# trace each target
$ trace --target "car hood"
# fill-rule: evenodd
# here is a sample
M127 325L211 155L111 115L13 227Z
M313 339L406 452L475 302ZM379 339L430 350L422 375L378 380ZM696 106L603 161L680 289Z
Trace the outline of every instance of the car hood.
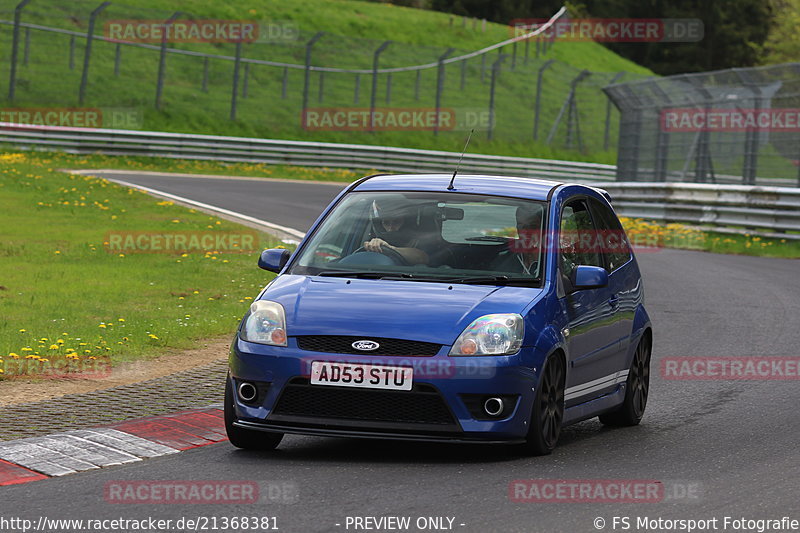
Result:
M287 331L290 336L307 335L339 335L373 337L400 338L451 345L458 336L476 317L491 313L521 313L541 293L541 289L526 287L501 287L490 285L474 285L384 280L333 278L290 275L281 275L262 294L261 299L276 301L282 305L286 313Z

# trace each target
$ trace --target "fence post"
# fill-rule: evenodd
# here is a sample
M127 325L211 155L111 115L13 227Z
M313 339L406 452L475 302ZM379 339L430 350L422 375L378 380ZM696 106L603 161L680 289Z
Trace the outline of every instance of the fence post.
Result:
M360 91L360 73L356 73L355 77L354 90L354 105L357 105L359 103Z
M669 138L668 134L661 125L661 117L664 109L669 106L659 105L655 107L658 114L658 121L659 125L656 136L656 152L655 157L654 180L659 181L666 181L668 168ZM671 104L672 102L669 96L660 86L656 78L650 84L653 89L653 93L657 94L661 101L660 104Z
M13 101L15 97L15 89L17 64L19 32L22 11L24 8L31 0L23 0L15 7L11 59L9 82L9 90L8 97L9 101Z
M467 67L467 61L466 59L461 61L461 68L460 89L462 92L465 88L466 73Z
M419 101L420 95L420 87L421 77L422 71L417 69L416 73L415 90L415 100Z
M517 41L512 42L512 57L511 70L515 70L516 65L517 47Z
M492 140L494 131L495 121L495 94L496 80L499 74L500 65L505 58L505 55L501 54L493 64L492 66L490 88L489 114L488 135L488 140Z
M540 56L541 41L541 37L537 35L536 40L536 50L535 52L537 60Z
M385 100L387 105L390 105L391 98L392 84L392 74L388 72L387 76L386 87L386 96Z
M537 84L535 102L535 112L533 134L533 139L538 141L538 133L540 117L541 95L542 89L543 75L546 69L555 62L551 59L545 62L538 70L537 77Z
M325 72L320 70L318 81L318 103L322 103L324 99L324 90Z
M90 15L87 33L83 68L79 92L79 105L84 102L86 88L88 83L88 74L91 55L91 50L96 17L112 2L108 1L104 1L101 5L94 9Z
M250 64L246 62L244 64L244 75L242 91L242 98L248 98L249 80L249 76Z
M611 100L607 94L606 116L605 120L604 139L604 149L606 152L609 148L610 125L611 107ZM625 72L624 71L615 74L613 78L610 81L608 85L613 85L620 79L624 76Z
M526 38L525 41L524 62L525 65L527 65L529 60L529 52L530 38Z
M374 116L376 100L379 57L382 52L390 45L392 41L385 41L375 50L373 55L372 78L372 87L370 99L370 111L369 130L371 133L374 129Z
M282 99L286 99L287 95L288 85L288 67L284 67L283 70L281 97Z
M305 117L305 111L308 105L310 78L311 58L312 48L315 43L323 36L325 32L318 32L306 43L305 52L304 84L303 87L303 98L302 103L301 116Z
M205 56L204 61L203 70L202 87L202 91L208 93L209 65L209 58Z
M748 128L745 134L744 157L742 177L743 177L743 184L750 185L756 185L759 136L759 128ZM761 108L761 90L756 83L753 83L748 73L739 69L732 69L745 86L749 88L753 93L754 107L757 116Z
M155 104L156 109L160 111L163 89L163 85L166 67L167 41L167 37L169 32L169 28L177 17L181 15L181 11L177 11L165 21L163 35L161 41L158 73Z
M565 110L568 110L567 141L567 146L571 148L571 133L573 112L578 113L574 106L575 91L578 83L591 74L588 70L582 70L570 83L570 91L562 106L550 131L546 143L549 145L552 141L562 118Z
M23 64L27 66L29 63L30 41L30 28L26 27L25 30L25 42L24 47Z
M114 76L118 77L120 73L121 59L121 44L117 42L115 49Z
M482 54L481 57L481 83L485 82L485 78L486 58L486 54Z
M232 121L236 120L238 92L239 76L242 48L242 40L238 40L236 43L234 68L232 84L232 89L231 104L229 118Z
M437 80L435 100L435 120L433 132L435 136L438 136L439 131L441 96L443 89L445 71L444 60L456 50L454 48L450 48L438 58L437 75Z
M712 183L716 183L715 173L712 160L709 149L710 143L710 132L705 130L699 131L695 164L695 178L697 182L704 183L708 177ZM693 77L688 77L689 81L694 87L697 92L703 99L704 123L707 123L708 117L713 99L711 93L704 87L700 81Z
M75 35L70 36L69 53L69 69L74 71L75 63Z

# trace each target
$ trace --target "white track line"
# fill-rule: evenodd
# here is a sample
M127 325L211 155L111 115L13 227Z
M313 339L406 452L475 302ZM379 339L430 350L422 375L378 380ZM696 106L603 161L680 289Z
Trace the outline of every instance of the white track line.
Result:
M290 238L298 241L304 238L305 234L297 229L279 225L226 209L168 193L121 180L115 179L110 179L110 181L132 188L144 191L152 195L172 200L182 204L191 206L202 210L224 215L231 218L260 226L266 231L283 239Z

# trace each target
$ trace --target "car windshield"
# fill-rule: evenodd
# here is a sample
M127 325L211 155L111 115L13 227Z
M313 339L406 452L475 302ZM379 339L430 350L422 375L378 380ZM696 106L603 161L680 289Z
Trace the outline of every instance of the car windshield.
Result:
M541 284L543 264L542 236L546 203L536 201L474 194L431 192L353 192L344 197L327 216L294 260L289 272L293 274L451 282L456 283L485 283L535 285Z

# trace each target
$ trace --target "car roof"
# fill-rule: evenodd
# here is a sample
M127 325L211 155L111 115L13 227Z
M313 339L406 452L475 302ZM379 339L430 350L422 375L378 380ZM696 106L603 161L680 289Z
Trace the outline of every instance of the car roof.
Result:
M563 185L592 189L607 196L606 192L592 187L559 181L513 176L482 175L470 174L457 174L452 192L505 196L544 201L548 199L554 189ZM352 190L357 191L384 191L388 190L421 191L435 191L446 192L453 174L398 174L394 175L377 175L368 177L357 183Z

